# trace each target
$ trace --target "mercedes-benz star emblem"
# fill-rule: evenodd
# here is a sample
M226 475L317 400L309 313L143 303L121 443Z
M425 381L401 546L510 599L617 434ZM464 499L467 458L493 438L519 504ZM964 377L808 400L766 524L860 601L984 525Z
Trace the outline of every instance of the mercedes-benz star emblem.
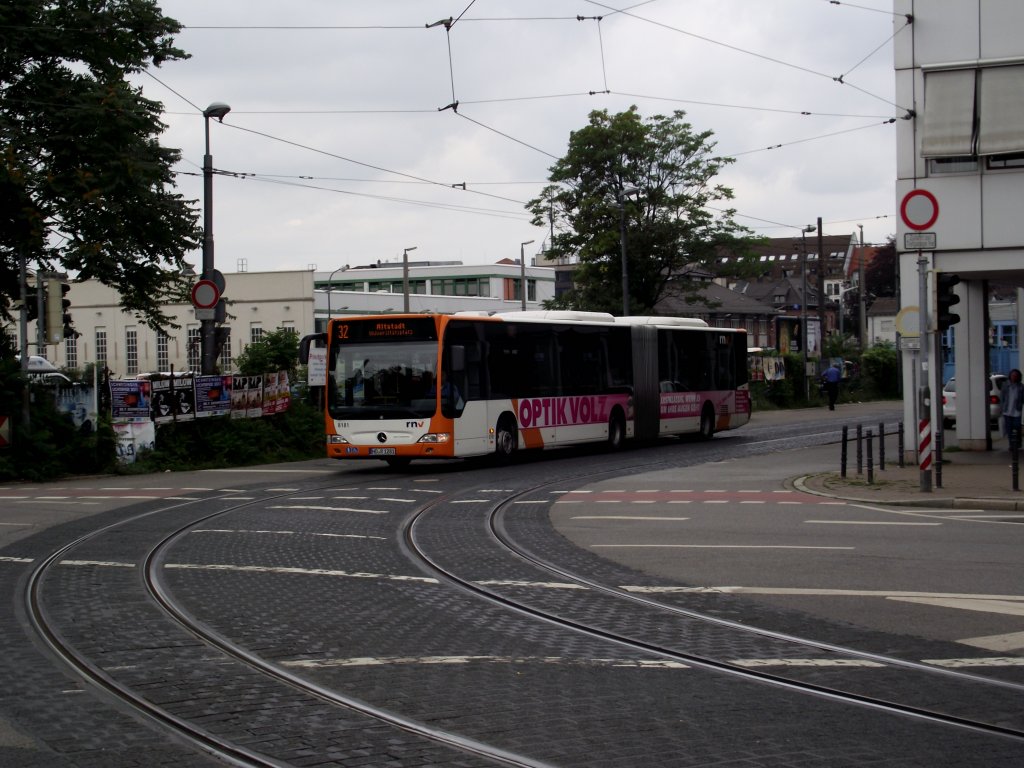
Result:
M387 441L387 437L386 433L382 432L379 432L376 437L377 437L378 442L382 443L386 443Z

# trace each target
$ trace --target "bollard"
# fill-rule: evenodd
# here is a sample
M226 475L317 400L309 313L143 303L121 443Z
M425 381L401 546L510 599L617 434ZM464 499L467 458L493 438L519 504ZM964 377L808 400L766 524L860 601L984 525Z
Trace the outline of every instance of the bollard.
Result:
M1019 429L1012 429L1009 436L1011 460L1012 490L1019 491L1019 447L1018 443L1020 436Z
M841 477L845 479L847 476L848 450L848 426L844 425L842 428L841 451Z
M898 447L898 465L901 469L905 467L905 461L904 452L905 448L904 441L904 425L903 421L899 421L897 429Z
M873 483L873 437L872 432L869 428L867 431L867 441L866 445L867 449L867 481L869 485Z
M883 471L885 470L885 434L884 423L879 423L879 469Z
M934 438L934 466L935 488L942 488L943 450L944 431L941 427L941 421L940 426L936 431Z
M863 452L862 441L863 437L862 430L862 425L858 424L856 427L856 452L857 474L860 475L863 471Z

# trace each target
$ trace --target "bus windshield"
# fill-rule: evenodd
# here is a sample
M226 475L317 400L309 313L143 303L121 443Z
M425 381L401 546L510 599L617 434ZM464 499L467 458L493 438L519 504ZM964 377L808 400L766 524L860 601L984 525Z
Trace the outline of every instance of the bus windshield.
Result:
M332 345L328 362L328 412L333 419L371 419L433 416L436 409L437 399L435 383L438 350L436 341L360 342Z

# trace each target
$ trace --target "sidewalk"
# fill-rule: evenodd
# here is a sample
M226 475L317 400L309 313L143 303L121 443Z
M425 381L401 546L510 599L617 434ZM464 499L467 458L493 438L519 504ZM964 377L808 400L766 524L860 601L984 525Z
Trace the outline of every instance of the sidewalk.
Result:
M948 450L944 452L940 478L934 462L931 473L931 492L921 491L921 470L912 462L900 468L895 436L887 436L885 470L879 468L878 441L875 437L873 483L868 483L866 446L863 451L862 472L857 474L856 443L851 434L846 478L840 474L838 446L836 450L836 470L799 477L792 482L797 489L815 494L855 501L883 504L940 508L981 508L996 510L1024 512L1024 491L1013 489L1013 472L1006 439L1001 437L993 442L993 451L970 451ZM1017 486L1024 489L1024 467L1020 467ZM1019 459L1024 465L1024 450Z

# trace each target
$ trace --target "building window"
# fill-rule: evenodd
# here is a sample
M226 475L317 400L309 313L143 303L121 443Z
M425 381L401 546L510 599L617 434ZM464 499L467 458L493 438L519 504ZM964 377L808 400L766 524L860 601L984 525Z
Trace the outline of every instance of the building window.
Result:
M189 370L198 371L202 369L202 331L200 326L194 324L187 327L187 362Z
M138 336L136 328L126 328L125 333L125 347L126 369L126 375L130 376L134 376L139 373L138 366Z
M169 337L167 333L162 330L158 330L156 336L157 370L163 372L170 372L169 342Z
M65 339L65 358L67 367L71 369L78 369L78 357L77 334Z
M227 372L232 370L233 364L233 360L231 342L230 327L223 326L217 330L221 335L222 343L220 349L220 358L222 371Z
M527 297L528 301L536 301L536 280L532 279L527 279Z
M929 170L939 173L962 172L976 170L978 157L994 158L1024 154L1024 132L1019 128L1024 120L1024 65L1012 65L953 70L925 71L925 100L921 155L929 161ZM989 167L1014 167L995 164L989 162Z
M250 343L257 343L261 341L264 332L261 324L257 323L253 323L250 327Z
M295 321L283 321L280 327L281 330L289 331L296 334Z
M96 360L97 366L103 368L107 366L108 359L107 354L107 336L105 328L97 328L95 331L95 338Z

